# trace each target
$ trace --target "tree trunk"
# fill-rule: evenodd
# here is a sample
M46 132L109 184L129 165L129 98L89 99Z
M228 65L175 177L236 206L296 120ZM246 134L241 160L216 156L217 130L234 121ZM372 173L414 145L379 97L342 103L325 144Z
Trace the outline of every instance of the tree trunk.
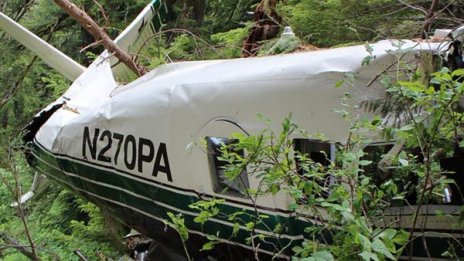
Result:
M243 43L243 47L242 56L245 57L256 56L259 50L259 46L260 42L266 40L274 38L279 32L280 27L281 17L277 14L276 9L277 4L280 0L262 0L255 10L254 15L255 24L246 40Z
M117 57L124 64L138 75L141 76L147 72L146 69L138 65L132 57L117 46L108 35L103 28L102 28L84 11L80 9L74 4L67 0L52 0L67 13L77 21L94 37L96 41L101 41L101 43L104 47L106 49Z
M197 21L198 25L201 25L203 22L206 10L206 0L190 0L189 3L192 7L193 5L193 18Z

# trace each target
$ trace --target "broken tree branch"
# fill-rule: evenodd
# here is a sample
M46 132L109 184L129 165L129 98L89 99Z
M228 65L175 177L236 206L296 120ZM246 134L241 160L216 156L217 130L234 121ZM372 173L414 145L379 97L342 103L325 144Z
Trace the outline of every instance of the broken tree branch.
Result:
M98 25L87 13L79 8L74 4L67 0L52 0L74 19L82 25L97 41L101 40L102 44L106 50L113 54L124 64L138 75L140 76L144 75L147 71L145 68L137 64L132 56L128 54L117 46L105 31L105 30Z

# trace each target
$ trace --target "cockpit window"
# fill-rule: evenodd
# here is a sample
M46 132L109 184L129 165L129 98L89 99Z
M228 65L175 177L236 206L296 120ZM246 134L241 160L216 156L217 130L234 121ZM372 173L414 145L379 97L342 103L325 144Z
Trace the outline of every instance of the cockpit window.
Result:
M220 159L222 155L221 149L224 145L228 145L232 144L237 143L237 140L220 137L206 137L208 155L208 159L213 188L213 192L229 195L243 197L245 196L245 192L249 187L249 182L246 170L244 170L238 177L233 180L231 180L225 176L225 168L228 163ZM244 151L243 150L239 151L233 151L238 154L244 157Z

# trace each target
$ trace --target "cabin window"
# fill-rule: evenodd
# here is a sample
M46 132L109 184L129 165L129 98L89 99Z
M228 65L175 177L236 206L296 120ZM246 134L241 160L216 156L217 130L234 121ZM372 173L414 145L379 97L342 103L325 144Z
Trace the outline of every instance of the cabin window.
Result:
M238 142L238 140L219 137L206 137L208 155L208 159L210 170L213 188L214 192L228 195L244 197L245 196L245 192L249 187L249 182L247 174L245 169L235 180L231 180L225 176L224 169L228 163L220 159L222 154L221 149L223 145L228 145L233 144ZM244 150L236 151L235 152L244 157Z
M298 138L293 140L293 145L295 151L300 153L315 162L327 167L333 162L335 162L336 147L335 143L313 139L304 139ZM330 187L338 183L336 178L332 175L328 174L322 181L318 181L319 185L328 189L327 192L323 193L323 196L328 197L330 193ZM300 175L304 175L304 169L300 166L302 161L298 158L296 158L297 171Z

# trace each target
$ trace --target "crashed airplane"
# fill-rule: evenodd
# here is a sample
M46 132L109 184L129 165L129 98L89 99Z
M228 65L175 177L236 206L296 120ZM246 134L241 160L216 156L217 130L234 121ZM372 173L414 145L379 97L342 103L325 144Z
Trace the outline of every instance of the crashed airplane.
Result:
M218 235L220 242L243 249L252 249L246 240L250 233L241 225L236 236L230 237L234 228L233 222L220 216L211 218L205 227L192 221L199 214L188 206L201 199L223 199L224 203L218 208L227 213L243 211L271 216L265 221L270 228L281 222L286 228L280 239L283 244L300 245L305 238L304 228L315 221L304 215L295 217L289 206L294 201L284 193L262 196L255 206L237 190L237 183L224 181L220 155L205 152L203 147L195 144L205 141L210 149L218 149L232 133L255 134L267 126L255 118L260 113L274 120L283 119L291 113L293 120L309 133L324 133L330 142L343 142L348 138L349 126L333 109L341 108L340 101L347 91L333 86L349 74L354 75L350 93L353 100L359 102L382 97L385 91L379 82L372 80L397 59L393 52L399 45L412 51L404 59L413 59L414 54L422 52L438 53L450 45L441 43L385 40L371 45L372 53L367 52L364 45L264 57L241 59L179 62L162 65L128 84L120 84L127 76L127 69L106 50L86 69L1 14L0 27L44 58L47 63L73 82L67 91L53 103L38 113L29 126L25 138L30 148L28 159L37 171L92 202L130 227L169 246L179 247L181 243L176 231L166 226L167 212L182 213L191 236L192 246L200 248L208 234ZM146 39L160 28L163 15L167 10L162 2L154 0L114 42L125 50L137 50ZM463 235L447 225L456 221L460 205L432 205L431 209L440 209L449 215L445 217L423 213L420 218L426 218L427 242L433 255L438 256L446 249L446 234ZM390 209L386 214L392 220L399 220L398 226L407 229L412 225L408 220L415 211L415 206L403 206ZM274 255L276 250L272 242L261 242L258 251L264 255ZM419 244L412 254L416 260L427 259L426 251ZM245 187L255 188L259 182L256 177L244 175ZM321 146L330 159L336 157L332 143ZM363 67L363 59L368 55L375 56L375 62ZM280 124L276 122L270 124L272 130L279 132ZM292 254L290 249L279 254L286 259ZM308 146L325 142L307 140ZM270 232L257 227L257 232L265 235Z

